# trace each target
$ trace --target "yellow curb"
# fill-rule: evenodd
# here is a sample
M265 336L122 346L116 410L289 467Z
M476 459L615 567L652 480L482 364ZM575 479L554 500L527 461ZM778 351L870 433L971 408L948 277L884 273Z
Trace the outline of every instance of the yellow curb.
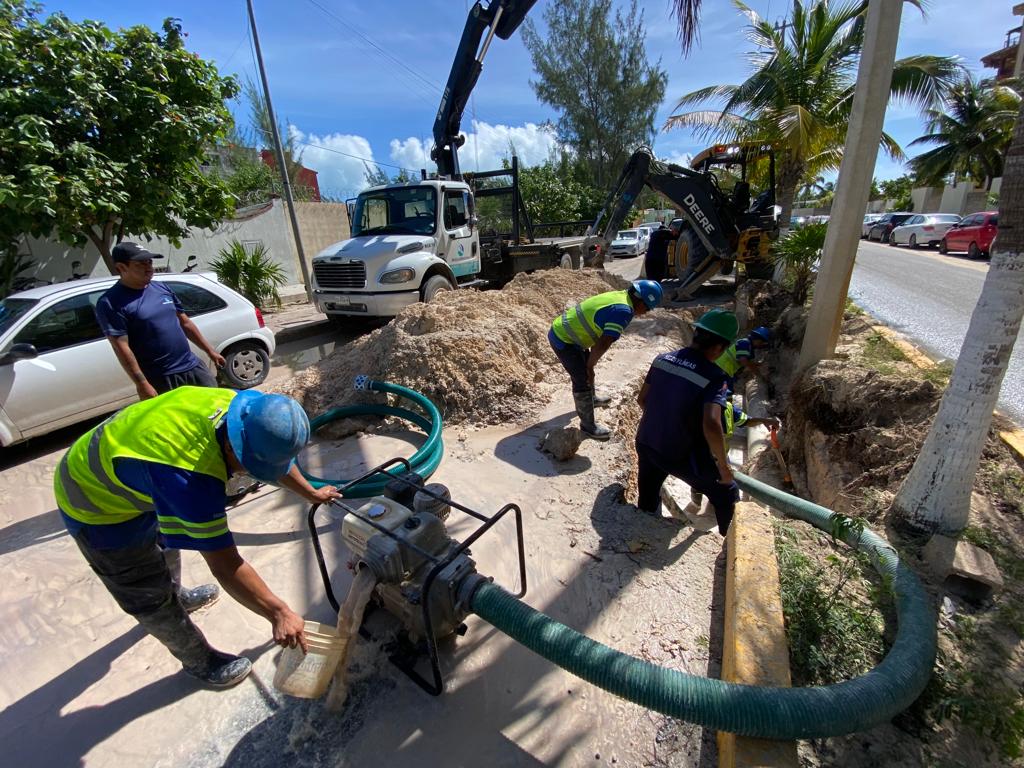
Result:
M727 561L722 679L731 682L762 686L787 687L791 685L788 645L786 639L772 523L767 510L752 502L739 502L727 535ZM798 768L797 743L745 737L719 731L717 736L720 767L727 768Z
M1018 458L1024 460L1024 430L1018 429L1010 431L1000 431L999 436L1007 446L1017 454Z
M933 368L937 363L908 341L902 335L883 325L877 324L872 324L872 328L900 350L914 366L923 369Z

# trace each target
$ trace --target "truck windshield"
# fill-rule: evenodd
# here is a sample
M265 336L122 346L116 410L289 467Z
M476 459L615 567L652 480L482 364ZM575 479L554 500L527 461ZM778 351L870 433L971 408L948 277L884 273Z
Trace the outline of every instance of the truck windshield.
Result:
M352 236L398 234L431 235L436 232L436 193L434 188L429 186L387 188L365 192L358 196L352 219Z

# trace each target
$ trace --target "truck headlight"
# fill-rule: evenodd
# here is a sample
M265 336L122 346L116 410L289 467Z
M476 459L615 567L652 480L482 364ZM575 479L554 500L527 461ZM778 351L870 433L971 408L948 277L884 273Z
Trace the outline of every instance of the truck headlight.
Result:
M404 255L416 252L422 249L425 245L421 242L411 242L396 248L396 253L399 254ZM402 282L401 280L396 282Z
M387 284L403 283L413 280L415 276L415 270L411 268L402 268L387 272L381 275L379 282Z

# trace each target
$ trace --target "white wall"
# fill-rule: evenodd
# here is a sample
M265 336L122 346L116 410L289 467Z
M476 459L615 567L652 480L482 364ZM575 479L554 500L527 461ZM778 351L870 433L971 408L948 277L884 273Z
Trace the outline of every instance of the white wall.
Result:
M237 218L224 222L214 230L193 229L190 236L182 240L181 248L174 248L164 237L154 237L151 241L142 236L134 239L144 247L167 258L154 263L159 267L167 266L172 273L184 269L188 257L193 254L198 257L198 271L209 271L209 263L216 259L219 251L236 239L244 243L261 243L268 251L271 258L283 268L288 286L301 286L302 279L286 206L281 199L274 199L271 203L240 211ZM29 238L24 248L38 265L35 275L39 280L60 282L71 277L73 261L82 261L79 271L95 277L109 274L98 252L91 243L84 249L73 248L54 241ZM346 206L340 203L296 203L296 210L308 262L320 250L330 244L347 238L350 232Z

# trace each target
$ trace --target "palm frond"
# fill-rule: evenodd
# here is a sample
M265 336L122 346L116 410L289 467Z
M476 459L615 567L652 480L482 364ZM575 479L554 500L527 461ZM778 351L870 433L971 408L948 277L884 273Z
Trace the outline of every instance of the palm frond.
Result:
M684 54L688 54L692 47L699 39L699 23L702 0L671 0L672 12L678 23L678 33Z

